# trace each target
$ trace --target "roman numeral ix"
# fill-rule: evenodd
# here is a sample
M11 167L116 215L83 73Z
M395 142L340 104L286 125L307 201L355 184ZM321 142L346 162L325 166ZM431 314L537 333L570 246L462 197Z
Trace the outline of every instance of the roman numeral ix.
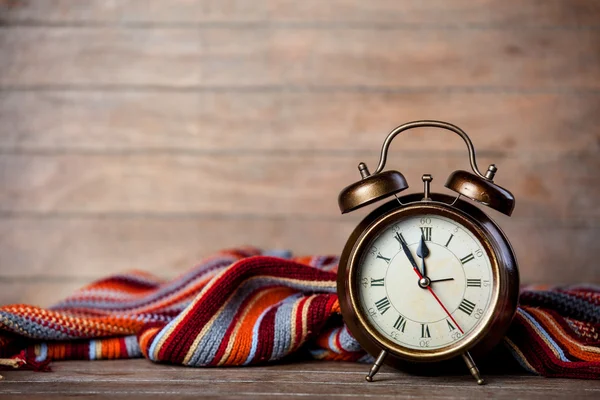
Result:
M375 279L371 278L371 286L384 286L384 279L386 278Z

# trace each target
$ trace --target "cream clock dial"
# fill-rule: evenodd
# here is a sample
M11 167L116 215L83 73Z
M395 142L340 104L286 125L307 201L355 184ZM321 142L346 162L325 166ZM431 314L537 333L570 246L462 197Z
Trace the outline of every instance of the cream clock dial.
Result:
M357 274L359 280L358 297L364 316L374 328L400 346L412 349L439 349L458 342L478 325L490 305L492 295L493 277L491 262L484 246L469 229L448 218L438 215L429 214L405 218L389 226L373 240L359 263Z

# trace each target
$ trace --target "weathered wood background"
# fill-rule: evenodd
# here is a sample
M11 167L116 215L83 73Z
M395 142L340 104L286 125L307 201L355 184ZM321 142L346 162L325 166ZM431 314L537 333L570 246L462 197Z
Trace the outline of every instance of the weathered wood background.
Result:
M600 233L600 131L600 3L593 0L437 0L433 1L287 0L87 0L0 0L0 302L49 304L80 285L105 274L138 267L166 277L178 274L217 249L244 244L292 249L298 253L339 253L351 229L365 213L340 216L335 202L340 189L359 178L355 167L360 160L375 168L382 139L395 125L415 119L445 119L462 127L471 135L483 166L494 161L500 168L496 181L514 192L518 205L512 218L489 212L505 228L516 249L524 282L600 282L597 255ZM450 171L469 167L463 143L447 132L423 131L402 137L394 143L389 166L405 172L414 190L421 190L420 174L433 173L435 190L440 191Z

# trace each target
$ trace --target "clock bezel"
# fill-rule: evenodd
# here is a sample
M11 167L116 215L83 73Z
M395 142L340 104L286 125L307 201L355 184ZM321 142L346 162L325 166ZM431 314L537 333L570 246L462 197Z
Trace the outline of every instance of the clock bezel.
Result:
M345 246L338 268L338 292L342 314L350 331L363 347L371 354L375 356L382 350L387 350L392 357L388 357L387 362L393 364L396 359L413 362L435 362L450 359L471 350L476 355L487 351L503 338L516 311L518 296L519 282L516 258L508 239L498 226L480 209L462 200L453 203L454 198L441 194L432 193L432 200L422 201L422 195L414 194L401 197L403 207L395 200L387 203L370 213L354 230ZM452 219L471 231L482 244L489 258L493 276L492 293L488 307L477 326L458 341L437 349L416 349L403 346L393 341L377 330L363 314L358 291L359 282L354 277L363 255L367 251L371 242L384 229L398 220L425 214L436 214Z

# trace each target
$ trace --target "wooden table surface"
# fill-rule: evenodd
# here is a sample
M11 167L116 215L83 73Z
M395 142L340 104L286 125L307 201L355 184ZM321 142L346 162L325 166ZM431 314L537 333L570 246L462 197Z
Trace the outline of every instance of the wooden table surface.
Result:
M77 398L81 397L112 398L125 396L129 399L138 399L152 397L174 398L189 397L247 398L252 397L352 398L356 397L397 398L412 398L417 397L453 399L462 398L496 398L500 399L531 398L569 398L573 399L600 398L600 382L584 380L548 379L524 374L512 375L486 375L487 385L478 387L469 375L434 377L413 376L384 367L378 375L376 382L366 383L364 377L367 366L358 364L329 362L311 362L242 368L196 369L165 365L157 365L142 359L136 360L102 361L88 362L84 361L58 362L53 364L53 373L41 373L14 370L3 372L4 380L0 382L0 395L1 399L24 398L42 399L61 397Z

